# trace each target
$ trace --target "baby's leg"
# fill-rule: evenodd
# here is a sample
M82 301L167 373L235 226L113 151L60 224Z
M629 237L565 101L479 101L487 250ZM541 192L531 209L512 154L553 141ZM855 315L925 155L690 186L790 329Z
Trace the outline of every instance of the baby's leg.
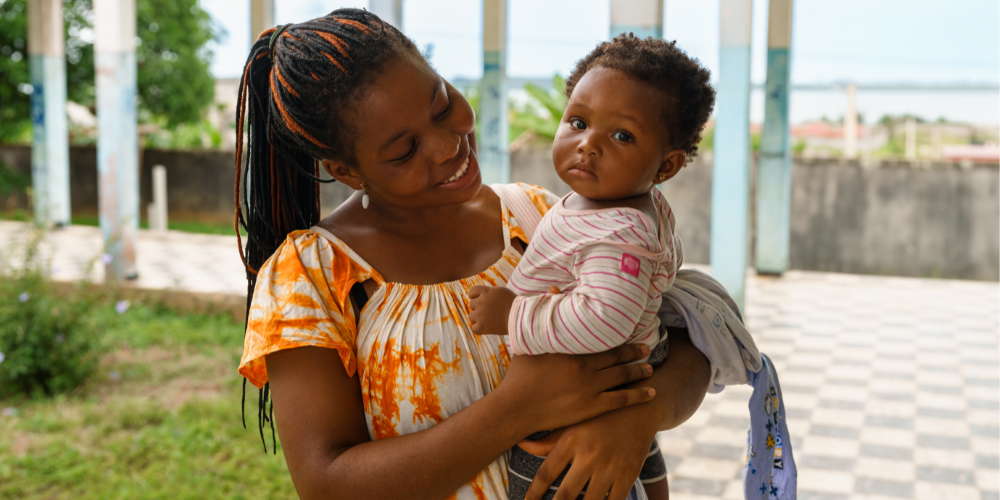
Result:
M666 476L662 479L651 483L644 483L643 485L646 495L649 500L668 500L669 498L668 482Z

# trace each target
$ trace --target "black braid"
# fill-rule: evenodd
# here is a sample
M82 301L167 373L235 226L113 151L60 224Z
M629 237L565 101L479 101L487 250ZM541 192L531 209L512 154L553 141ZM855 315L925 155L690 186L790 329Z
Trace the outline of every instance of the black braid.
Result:
M318 223L320 216L319 182L333 182L320 179L319 160L335 160L356 166L352 132L345 120L367 85L391 59L407 53L420 57L417 47L398 30L367 11L358 9L339 9L324 17L263 32L253 45L240 82L237 113L236 226L240 253L247 271L247 323L258 271L291 232L308 228ZM276 454L272 401L269 409L270 387L266 382L258 396L258 428L265 450L264 426L271 423L273 450ZM245 252L239 236L240 227L247 232Z

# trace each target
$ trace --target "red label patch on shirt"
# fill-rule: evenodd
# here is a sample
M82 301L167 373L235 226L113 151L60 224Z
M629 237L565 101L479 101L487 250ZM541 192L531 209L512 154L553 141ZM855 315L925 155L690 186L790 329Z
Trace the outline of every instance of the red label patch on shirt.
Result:
M638 258L628 253L624 253L622 257L620 270L637 278L639 274L640 262Z

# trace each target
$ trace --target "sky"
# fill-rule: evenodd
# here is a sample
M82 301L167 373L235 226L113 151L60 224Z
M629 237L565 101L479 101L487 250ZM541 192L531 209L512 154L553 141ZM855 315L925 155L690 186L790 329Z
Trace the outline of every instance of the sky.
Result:
M881 83L953 84L960 83L1000 85L1000 2L992 0L795 0L792 49L792 84ZM576 61L608 36L609 12L608 0L508 0L509 16L508 75L518 77L551 77L555 72L566 76ZM431 61L445 78L478 78L481 74L481 0L404 0L403 31L423 49L432 46ZM906 112L908 106L932 119L940 116L987 124L1000 124L1000 92L940 93L889 96L858 91L859 111L874 116L888 112ZM665 0L664 38L674 40L716 75L719 62L719 0ZM238 77L249 49L249 0L200 0L228 36L216 47L212 69L217 77ZM278 0L276 18L278 24L302 21L325 14L339 7L367 7L368 0ZM792 93L792 121L828 114L838 115L842 100L835 91L824 93ZM754 1L751 82L761 84L766 75L767 0ZM762 116L763 95L759 91L752 101L752 119Z

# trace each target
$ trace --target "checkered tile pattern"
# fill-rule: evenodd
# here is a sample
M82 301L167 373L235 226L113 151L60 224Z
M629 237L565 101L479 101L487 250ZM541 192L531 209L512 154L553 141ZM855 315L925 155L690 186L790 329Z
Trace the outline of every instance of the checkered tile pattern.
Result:
M859 276L791 271L780 278L750 277L748 281L746 317L760 348L772 358L780 377L797 466L800 499L853 499L983 500L1000 498L1000 459L998 341L1000 330L1000 285L988 283ZM658 436L668 462L671 496L675 500L711 498L743 499L741 477L747 426L749 387L732 387L717 395L709 395L697 414L681 427Z
M759 347L773 359L781 380L792 444L799 469L799 498L806 500L879 500L909 498L920 500L1000 500L1000 423L998 344L1000 333L1000 284L788 271L782 278L748 276L746 318ZM668 465L672 499L742 498L741 478L749 416L747 405L750 387L732 387L717 395L708 395L700 410L683 426L658 436ZM185 233L139 231L137 287L244 295L246 283L233 238ZM102 253L99 229L75 226L51 232L44 247L57 280L79 280ZM10 245L25 238L26 224L0 221L0 254L9 256ZM103 279L102 266L95 266L92 277Z

